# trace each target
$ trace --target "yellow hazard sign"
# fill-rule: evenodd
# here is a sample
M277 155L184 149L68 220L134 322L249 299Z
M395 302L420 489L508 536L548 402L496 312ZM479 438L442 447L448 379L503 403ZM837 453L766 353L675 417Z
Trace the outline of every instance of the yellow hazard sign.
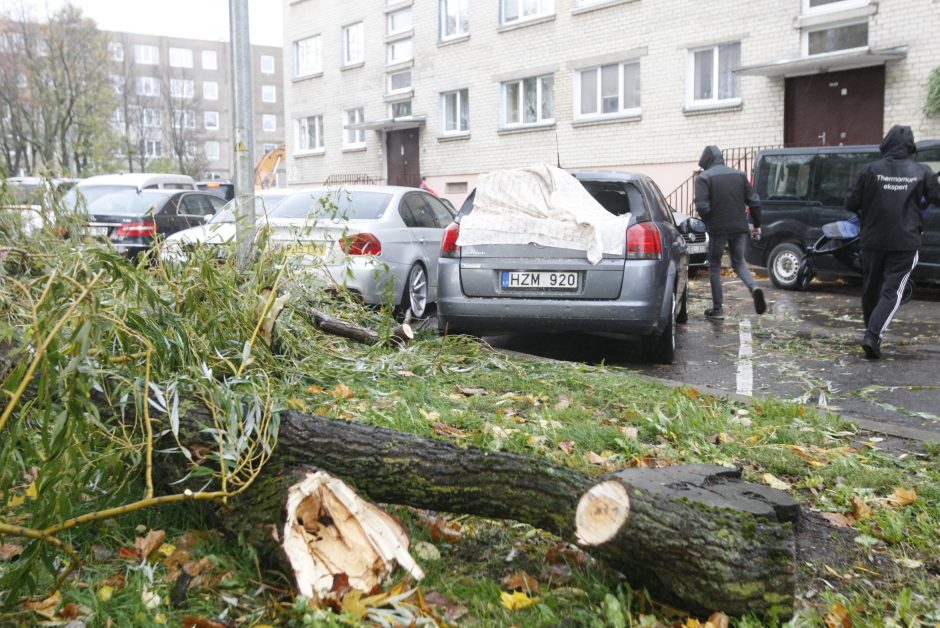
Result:
M237 141L235 147L235 152L247 152L247 148L244 142L241 141Z

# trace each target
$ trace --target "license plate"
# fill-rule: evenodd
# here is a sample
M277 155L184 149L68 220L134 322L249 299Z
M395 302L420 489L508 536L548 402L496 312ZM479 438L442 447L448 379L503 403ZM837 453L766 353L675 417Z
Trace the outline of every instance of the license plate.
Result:
M311 256L316 257L323 256L327 250L327 246L322 243L295 243L285 246L285 249L288 254L294 256Z
M537 271L501 271L501 287L505 289L523 289L578 290L579 275L577 272L566 271L562 272Z
M87 235L94 237L106 237L108 234L108 228L104 226L88 226L87 229Z
M694 244L689 244L687 247L687 252L690 254L696 254L705 253L707 249L707 245L704 243L698 243Z

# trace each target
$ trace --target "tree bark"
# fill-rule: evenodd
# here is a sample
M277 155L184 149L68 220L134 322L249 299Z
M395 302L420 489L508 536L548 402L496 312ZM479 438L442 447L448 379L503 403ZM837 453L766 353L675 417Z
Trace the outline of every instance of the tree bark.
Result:
M308 306L299 309L303 314L312 320L317 327L325 332L347 338L360 343L372 345L379 343L381 338L377 332L332 317L318 309ZM394 328L390 335L391 340L400 347L409 343L414 337L414 333L410 325L411 319L411 312L409 308L402 323Z

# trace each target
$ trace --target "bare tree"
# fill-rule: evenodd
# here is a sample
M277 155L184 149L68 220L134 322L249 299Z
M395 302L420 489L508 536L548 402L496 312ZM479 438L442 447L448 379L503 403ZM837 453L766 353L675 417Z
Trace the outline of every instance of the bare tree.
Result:
M164 124L166 145L179 172L199 178L206 166L206 161L197 147L206 138L202 130L203 110L202 99L197 95L193 75L184 68L171 66L163 73L166 88L162 91L165 116Z

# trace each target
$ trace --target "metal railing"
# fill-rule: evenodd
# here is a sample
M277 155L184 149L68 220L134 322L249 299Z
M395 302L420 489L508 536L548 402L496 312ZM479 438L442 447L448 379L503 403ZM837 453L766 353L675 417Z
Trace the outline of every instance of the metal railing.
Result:
M348 185L379 185L380 179L367 174L359 173L354 174L332 174L328 176L324 183L327 186L334 187Z
M763 145L748 147L733 147L722 150L722 155L726 165L741 170L750 178L756 156L761 149L779 148L783 145ZM694 188L695 180L700 171L697 171L666 196L668 202L675 209L694 216Z

